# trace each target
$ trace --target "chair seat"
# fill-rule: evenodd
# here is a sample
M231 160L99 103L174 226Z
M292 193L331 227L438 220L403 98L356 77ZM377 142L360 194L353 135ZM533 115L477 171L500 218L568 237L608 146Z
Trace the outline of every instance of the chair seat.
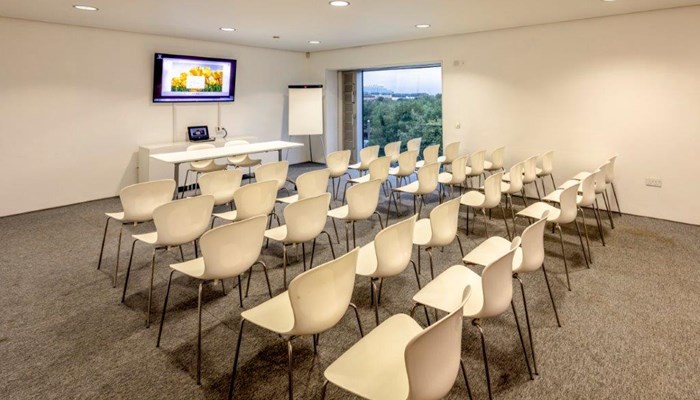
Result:
M153 231L155 232L151 232L143 234L132 235L133 238L142 242L149 244L158 244L158 238L157 231Z
M357 163L348 165L349 170L350 169L361 170L368 170L368 166L361 168L362 167L362 163L360 162Z
M502 180L501 185L501 193L506 194L512 194L510 195L521 192L519 191L521 190L512 190L512 186L510 182L503 182ZM483 190L483 186L479 189Z
M236 221L237 215L237 210L232 210L234 211L230 211L221 213L214 213L213 216L219 218L229 221Z
M345 219L348 215L349 211L349 207L348 205L344 205L342 206L328 211L327 215L332 218L341 219Z
M558 189L566 189L572 186L581 185L581 184L580 180L572 179L564 182L560 185L559 185ZM579 188L579 192L581 189L582 188Z
M413 194L417 194L419 187L419 181L415 181L408 184L394 189L396 191Z
M516 214L517 216L531 218L536 220L540 219L545 211L549 211L549 214L547 218L547 222L556 222L560 215L561 211L557 208L543 202L538 202L530 205Z
M485 160L484 161L484 170L493 170L493 163L491 161ZM500 169L499 167L498 169Z
M465 172L467 176L477 176L471 172L473 171L472 167L468 166L465 167Z
M576 180L581 181L587 177L592 173L588 172L580 172L573 177L572 180Z
M117 212L115 213L105 213L106 216L110 218L114 219L121 222L127 222L124 218L124 212Z
M245 158L240 160L231 158L228 158L229 165L232 165L238 167L250 167L262 164L262 160L258 159L252 159L245 156Z
M564 190L565 189L558 189L550 193L541 200L546 201L548 201L558 203L560 203L560 197ZM577 194L576 199L577 206L578 205L582 205L579 203L581 203L583 199L582 195Z
M356 178L349 179L349 182L356 184L369 182L371 177L369 176L371 175L367 174Z
M429 246L431 242L432 236L432 229L429 217L416 221L414 228L413 239L413 244L420 246Z
M538 177L549 176L550 174L550 172L548 172L544 173L541 168L536 168L536 174Z
M503 237L493 236L484 241L466 255L462 260L464 263L485 266L498 259L510 250L511 242Z
M227 168L227 164L218 164L214 162L211 163L204 167L191 167L190 169L194 171L202 173L218 171L223 170Z
M330 365L324 372L324 377L337 386L360 397L368 399L399 399L404 400L408 397L409 385L404 356L405 349L409 342L422 331L417 322L406 314L397 314L389 318L361 339Z
M373 241L361 247L359 251L358 256L357 268L356 273L359 275L371 277L375 277L374 273L377 271L377 259L374 241Z
M264 234L265 237L276 241L284 242L284 241L287 237L287 228L286 225L284 225L276 227L266 230Z
M439 156L437 159L438 162L442 164L444 164L445 163L447 159L446 160L446 156L442 155L444 156Z
M484 194L480 192L476 191L470 191L462 195L460 200L460 204L471 207L479 207L483 205L486 199Z
M299 199L298 193L297 195L294 195L286 197L281 198L277 198L276 201L282 203L291 204L297 202Z
M483 307L483 291L480 275L466 267L461 265L456 265L449 268L427 284L413 297L413 301L420 304L446 312L451 312L461 304L463 291L467 285L471 286L471 292L469 299L465 305L463 313L465 317L477 318Z
M249 310L244 311L240 314L242 318L258 326L279 334L289 334L293 328L295 320L288 292L286 291L271 299Z
M502 175L502 181L509 182L511 181L510 172L507 172Z
M194 278L201 279L209 279L204 277L205 271L205 265L203 256L195 259L183 262L169 265L171 268L184 274Z
M398 166L396 167L391 167L389 170L389 174L392 175L400 177L411 176L409 175L413 174L413 171L410 172L406 174L399 174L399 168Z

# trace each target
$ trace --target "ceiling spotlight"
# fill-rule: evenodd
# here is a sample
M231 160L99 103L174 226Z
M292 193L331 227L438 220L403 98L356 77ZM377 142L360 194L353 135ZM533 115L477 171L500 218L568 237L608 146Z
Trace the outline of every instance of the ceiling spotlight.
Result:
M228 32L232 32L236 31L236 29L231 27L220 27L219 29L222 31Z
M429 24L418 24L414 26L417 28L422 29L423 29L431 27L431 25Z
M314 45L320 44L321 42L317 40L311 40L307 43Z
M601 1L608 2L613 2L616 0L603 0Z
M345 7L350 5L351 4L347 1L338 0L334 0L329 2L329 4L332 6L341 7Z
M280 39L280 36L276 35L272 36L273 39Z
M98 8L96 7L85 5L73 5L73 8L84 11L98 11Z

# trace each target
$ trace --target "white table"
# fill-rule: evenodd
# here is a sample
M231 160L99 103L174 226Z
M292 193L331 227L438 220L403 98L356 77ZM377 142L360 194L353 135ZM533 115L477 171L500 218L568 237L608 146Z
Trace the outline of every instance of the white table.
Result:
M174 179L176 183L176 194L179 189L179 170L180 164L196 161L202 161L259 153L271 152L278 151L278 160L282 161L282 150L305 146L301 143L282 141L269 141L242 145L187 151L183 151L167 153L154 154L149 157L174 165Z

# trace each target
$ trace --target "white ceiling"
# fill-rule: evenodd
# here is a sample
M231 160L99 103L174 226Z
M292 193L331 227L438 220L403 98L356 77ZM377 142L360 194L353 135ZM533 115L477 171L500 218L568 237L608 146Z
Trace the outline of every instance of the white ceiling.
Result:
M381 43L564 21L700 4L700 0L619 0L608 2L601 0L352 0L349 7L330 7L327 0L0 0L0 16L162 35L299 51L317 51ZM85 4L99 7L99 12L78 11L72 8L72 4ZM414 25L423 23L432 24L430 29L416 29ZM237 32L222 32L219 27L235 27ZM308 40L321 40L321 45L310 45ZM272 35L279 35L281 39L273 39Z

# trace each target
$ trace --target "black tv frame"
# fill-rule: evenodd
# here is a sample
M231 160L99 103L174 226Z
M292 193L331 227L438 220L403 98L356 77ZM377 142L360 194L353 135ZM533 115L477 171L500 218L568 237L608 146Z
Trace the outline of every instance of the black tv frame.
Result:
M219 102L233 102L235 99L235 86L237 71L237 60L233 59L205 57L185 55L178 55L163 53L154 53L153 93L152 101L157 104L162 103L196 103ZM230 90L230 95L226 96L198 97L194 98L191 96L161 96L162 90L162 82L163 66L162 57L171 58L176 58L185 60L221 62L226 62L231 64L231 76L229 84Z

